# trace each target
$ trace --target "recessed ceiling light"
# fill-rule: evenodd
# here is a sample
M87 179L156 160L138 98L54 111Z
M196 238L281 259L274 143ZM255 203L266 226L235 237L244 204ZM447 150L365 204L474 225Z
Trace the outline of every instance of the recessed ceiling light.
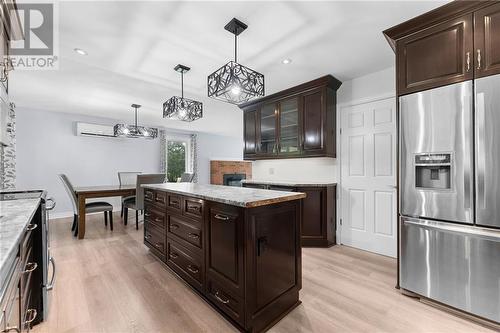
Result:
M88 55L88 54L85 50L78 48L74 48L74 51L79 54L82 55Z
M286 58L282 60L282 63L285 64L289 64L293 61L291 59L287 58Z

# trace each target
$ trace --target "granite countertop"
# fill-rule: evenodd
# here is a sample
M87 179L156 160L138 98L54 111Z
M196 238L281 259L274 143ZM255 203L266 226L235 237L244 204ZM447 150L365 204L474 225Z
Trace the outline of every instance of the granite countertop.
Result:
M242 183L255 184L273 185L280 186L285 186L302 187L300 186L309 187L314 187L333 186L337 184L336 182L323 182L301 181L284 181L278 180L280 181L269 180L247 179L246 180L242 180Z
M0 281L6 281L6 277L17 254L17 248L26 227L34 215L39 205L40 199L22 199L18 200L14 200L0 201ZM4 286L0 285L1 290Z
M151 184L143 185L143 187L190 196L198 198L246 208L262 206L282 202L305 198L306 194L298 192L293 192L277 191L258 189L217 185L208 185L192 183L166 183L162 184Z

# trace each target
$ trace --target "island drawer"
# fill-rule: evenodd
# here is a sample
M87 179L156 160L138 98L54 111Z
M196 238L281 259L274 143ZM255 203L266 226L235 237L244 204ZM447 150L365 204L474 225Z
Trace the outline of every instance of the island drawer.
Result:
M182 208L182 197L179 195L172 194L168 193L167 196L168 197L167 202L167 208L170 210L174 211L181 212Z
M204 248L203 247L202 234L202 226L200 221L193 220L183 217L177 215L167 214L168 233L173 234L181 239L186 242L200 249Z
M166 193L161 191L155 191L154 194L154 203L160 207L164 208L166 205Z
M207 277L207 290L206 294L209 299L220 309L239 324L244 325L244 304L243 299L239 297L232 293L220 283L213 279Z
M172 269L191 285L199 291L203 291L204 271L204 263L202 258L168 237L167 244L167 265Z
M163 254L165 254L165 237L164 233L161 229L156 227L152 224L146 221L145 226L144 238L146 245L149 245L150 247Z
M153 203L154 201L154 193L155 191L151 189L145 189L144 192L144 201L146 202Z
M166 214L154 206L150 204L146 204L145 207L145 212L144 216L145 220L146 221L161 229L165 229L166 225Z
M183 214L189 217L200 220L203 218L204 209L204 201L200 199L187 197L184 197L183 204Z

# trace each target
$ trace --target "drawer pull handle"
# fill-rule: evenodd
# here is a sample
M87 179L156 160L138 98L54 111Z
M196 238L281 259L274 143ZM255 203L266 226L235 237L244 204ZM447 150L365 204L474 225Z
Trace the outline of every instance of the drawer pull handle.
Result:
M188 233L188 237L195 239L199 239L200 237L199 235L192 233Z
M196 266L190 265L189 264L187 268L191 273L195 274L199 272L199 270Z
M155 243L154 246L159 249L161 249L163 247L161 243Z
M37 228L37 224L29 224L26 228L27 231L32 231L36 229Z
M170 255L169 255L171 259L175 259L178 258L178 254L174 253L170 253Z
M37 315L37 310L35 309L28 309L27 311L27 315L28 315L30 319L26 320L25 324L29 324L35 320Z
M144 216L147 217L151 216L151 214L149 213L145 213Z
M24 274L26 273L30 273L34 271L38 266L37 263L32 263L30 262L26 264L25 269L22 273Z
M175 229L174 230L179 228L180 226L176 224L171 224L170 228L171 226L171 229Z
M200 211L201 207L199 206L188 205L187 208L189 210L195 211L198 212Z
M162 219L159 218L155 218L155 222L162 222Z
M162 198L156 198L156 201L161 203L165 203L165 200Z
M220 296L219 291L216 291L214 295L217 300L223 304L227 304L229 303L229 299L224 299Z
M172 206L180 206L180 202L179 201L171 200L170 203Z
M224 215L218 214L217 213L214 217L217 219L224 221L228 221L229 219L229 217Z
M152 238L152 235L151 234L147 234L145 237L146 240L148 240Z

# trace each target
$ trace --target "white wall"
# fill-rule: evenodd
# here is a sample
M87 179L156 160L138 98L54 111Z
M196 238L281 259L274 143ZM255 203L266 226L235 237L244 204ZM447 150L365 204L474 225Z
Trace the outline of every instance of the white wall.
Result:
M148 173L160 172L160 140L123 139L119 138L99 138L75 136L75 122L79 121L93 123L115 125L117 120L79 115L18 108L16 112L17 130L17 188L23 189L44 188L56 199L57 205L52 217L72 215L72 208L69 199L57 174L66 173L75 186L118 184L117 171L140 171ZM198 183L209 183L210 176L209 163L211 159L224 158L242 160L243 139L204 133L198 133ZM115 206L115 210L119 210L120 198L104 198ZM166 129L168 135L176 135L180 132Z
M391 67L386 69L363 76L349 81L343 82L337 93L337 104L341 105L364 102L383 97L395 96L395 67Z
M117 171L125 171L159 172L160 164L160 140L125 139L113 138L99 138L75 136L74 121L104 124L113 124L117 122L110 119L90 117L79 115L40 111L36 111L19 108L16 112L17 124L17 188L39 188L46 189L48 193L56 199L57 204L54 216L72 212L72 206L60 180L57 175L65 172L75 186L118 184ZM120 198L104 199L115 205L115 209L119 210Z
M263 160L259 161L253 161L252 170L253 179L260 180L302 181L321 182L335 182L337 178L336 163L338 162L333 158L304 158L300 159Z
M213 135L204 133L198 133L197 146L198 144L198 183L205 184L210 184L210 160L243 160L243 134L241 134L241 138L237 138L226 136Z

